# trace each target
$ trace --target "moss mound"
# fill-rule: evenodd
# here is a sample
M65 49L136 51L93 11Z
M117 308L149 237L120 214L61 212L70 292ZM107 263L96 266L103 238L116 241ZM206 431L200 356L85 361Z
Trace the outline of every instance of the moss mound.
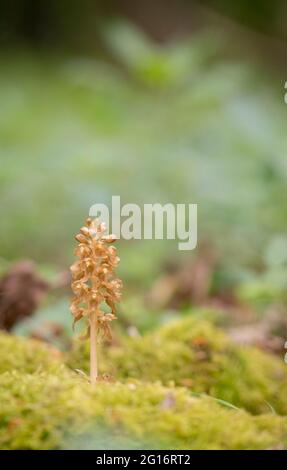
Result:
M39 341L27 339L0 332L0 355L1 359L0 364L0 373L15 370L28 373L33 373L38 370L52 371L58 368L60 359L62 360L61 352L56 349Z
M188 317L183 320L171 323L139 339L122 338L119 347L101 348L103 370L123 379L124 383L100 383L93 389L85 379L63 365L61 353L43 343L0 333L0 352L1 356L0 377L0 449L35 449L84 448L104 449L121 448L229 449L250 449L287 448L287 419L267 412L272 407L283 413L286 408L286 366L277 359L250 348L242 349L234 345L225 334L213 327L210 322ZM84 369L88 366L88 344L82 342L69 354L68 365ZM230 404L243 407L261 415L253 416L246 411L232 408ZM206 392L217 399L207 397ZM199 394L191 394L190 390Z
M178 385L187 387L194 392L207 394L230 403L235 406L242 407L255 414L265 413L273 411L280 414L287 414L287 368L283 361L277 358L253 348L237 346L220 330L215 327L208 321L190 316L181 320L173 322L139 339L122 338L120 346L107 348L101 351L102 358L101 363L103 372L109 372L118 379L136 378L150 382L160 380L163 384L167 384L171 381ZM73 367L88 371L89 356L88 343L78 342L68 359L68 364Z
M90 448L100 448L102 440L100 435L108 437L102 448L113 448L113 436L133 436L134 447L142 448L142 442L153 443L149 448L206 449L252 449L285 448L287 443L287 423L282 417L271 415L253 417L246 412L228 409L208 397L194 398L184 388L166 388L158 384L127 383L123 384L110 384L100 383L94 388L80 378L63 367L53 374L48 373L24 374L15 371L0 375L0 449L52 449L72 447L80 448L81 436L89 436Z

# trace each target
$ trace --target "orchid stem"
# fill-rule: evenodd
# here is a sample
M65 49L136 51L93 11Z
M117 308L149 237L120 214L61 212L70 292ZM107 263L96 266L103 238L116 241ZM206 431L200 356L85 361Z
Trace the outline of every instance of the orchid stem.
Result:
M91 385L95 386L97 381L98 372L97 355L97 338L96 317L96 312L92 312L90 316L90 381Z

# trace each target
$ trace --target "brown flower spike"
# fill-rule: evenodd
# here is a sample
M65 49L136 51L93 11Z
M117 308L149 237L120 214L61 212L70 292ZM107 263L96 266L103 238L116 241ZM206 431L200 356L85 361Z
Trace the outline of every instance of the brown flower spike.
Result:
M75 295L71 303L71 311L74 318L73 327L80 319L85 318L88 324L88 330L85 338L90 337L90 374L91 384L95 384L97 380L98 371L97 362L97 338L101 335L109 339L111 338L110 322L116 318L116 303L120 301L121 296L122 284L121 280L116 278L115 270L120 260L116 253L116 248L111 245L117 238L113 235L104 235L106 228L105 224L100 222L96 219L87 218L86 225L80 229L80 233L74 238L79 242L74 254L79 258L71 267L72 279L72 289Z

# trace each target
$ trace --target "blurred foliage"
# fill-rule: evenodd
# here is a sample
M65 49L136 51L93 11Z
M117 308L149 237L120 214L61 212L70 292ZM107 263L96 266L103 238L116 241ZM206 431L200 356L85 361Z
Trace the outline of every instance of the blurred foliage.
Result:
M0 32L0 44L20 42L25 42L35 47L69 48L86 50L95 52L99 41L99 31L103 25L112 18L125 18L136 23L156 37L163 35L164 39L185 33L187 24L189 33L195 23L199 23L213 12L256 30L272 35L286 37L286 30L284 20L286 13L286 4L284 0L256 0L252 2L245 0L206 0L202 1L194 0L156 0L152 2L142 2L131 0L120 2L113 0L82 0L80 4L75 0L37 0L1 0Z
M286 14L286 2L283 0L268 1L270 0L257 0L250 2L247 0L236 0L231 2L227 0L204 0L204 3L214 8L217 12L236 20L247 26L265 33L274 34L286 37L286 29L284 25L284 17Z
M227 269L240 274L242 268L263 268L265 261L265 252L270 243L284 232L286 226L284 194L287 174L285 160L286 146L285 117L282 96L274 93L267 77L262 80L262 72L242 63L233 63L220 59L221 42L220 37L203 35L167 46L155 46L133 28L120 24L105 30L104 40L115 53L126 71L95 59L37 56L26 53L16 56L2 55L0 86L0 142L2 214L1 251L4 261L26 256L33 258L40 263L64 265L71 260L73 237L94 202L110 203L112 194L120 195L123 202L195 202L199 204L199 220L200 240L207 239L216 246ZM147 241L120 244L122 260L120 273L127 281L149 283L159 270L165 259L187 256L177 251L177 242Z
M87 48L88 41L92 38L94 43L96 39L97 24L100 19L102 20L110 9L108 4L112 1L92 0L82 0L80 5L77 1L71 0L62 0L59 2L56 0L14 0L11 2L8 0L1 0L1 6L0 29L0 41L5 45L9 44L22 43L35 47L54 47L61 49L77 45L79 49L83 47Z
M264 265L264 270L260 273L251 275L242 282L239 285L236 289L236 293L239 300L247 303L262 312L271 305L287 305L287 260L286 256L287 252L287 239L285 235L279 235L273 237L265 250L263 255Z

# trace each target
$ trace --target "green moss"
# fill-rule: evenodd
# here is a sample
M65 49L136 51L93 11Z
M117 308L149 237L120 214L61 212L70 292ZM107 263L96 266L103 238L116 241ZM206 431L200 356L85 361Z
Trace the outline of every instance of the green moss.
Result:
M100 383L93 389L87 381L60 363L61 355L54 349L39 342L0 333L0 352L1 356L0 377L0 449L8 449L106 448L133 448L248 449L287 448L287 418L265 413L272 408L281 413L285 411L286 370L283 362L254 349L242 349L234 345L223 332L213 327L209 321L200 321L193 316L171 323L139 339L122 338L118 347L100 348L102 369L117 376L123 383ZM69 354L68 364L76 368L86 368L88 364L88 343L82 343ZM264 415L254 416L243 410L232 409L230 403ZM206 392L217 399L207 397Z
M228 337L220 330L216 328L208 321L190 316L182 320L172 322L153 332L138 339L122 338L120 346L102 349L100 362L103 372L109 372L119 380L130 378L136 378L150 382L160 380L164 385L172 381L177 385L184 386L197 393L205 393L228 402L235 406L242 407L255 414L265 413L274 410L280 414L287 414L287 368L283 361L253 348L234 345ZM88 343L77 343L68 360L68 364L72 367L87 371L89 359Z
M1 332L0 335L0 355L1 359L0 364L0 373L8 371L17 370L22 372L31 373L42 369L51 371L58 367L61 354L58 350L39 341L17 337Z
M192 397L184 388L166 388L158 384L127 383L123 384L99 384L94 388L80 378L63 367L53 374L44 372L31 375L14 372L0 374L0 449L47 449L66 448L71 446L71 436L73 436L74 448L78 448L77 442L81 442L81 436L89 436L90 448L99 448L101 430L109 441L104 444L104 448L112 447L113 436L120 435L128 437L133 435L134 447L137 441L139 449L146 440L153 443L154 448L203 449L246 449L285 448L287 443L287 426L284 418L272 415L254 417L243 411L227 409L208 397Z

